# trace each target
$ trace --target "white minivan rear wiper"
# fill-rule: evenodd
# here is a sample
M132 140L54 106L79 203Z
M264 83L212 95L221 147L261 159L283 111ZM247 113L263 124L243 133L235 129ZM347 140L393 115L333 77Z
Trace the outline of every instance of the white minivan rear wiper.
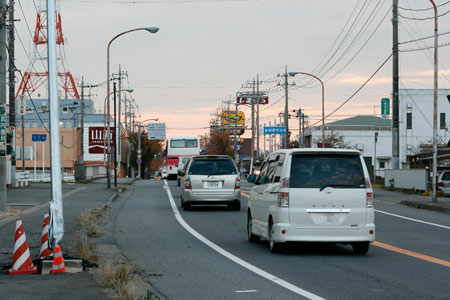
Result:
M358 186L351 184L353 185L345 184L327 184L320 188L320 192L321 191L327 187L356 187Z

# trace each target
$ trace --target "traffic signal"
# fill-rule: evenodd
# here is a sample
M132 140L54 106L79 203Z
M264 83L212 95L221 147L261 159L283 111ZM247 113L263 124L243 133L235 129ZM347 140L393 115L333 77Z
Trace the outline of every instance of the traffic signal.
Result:
M12 141L13 136L12 133L7 133L6 136L7 149L6 154L9 155L13 152Z

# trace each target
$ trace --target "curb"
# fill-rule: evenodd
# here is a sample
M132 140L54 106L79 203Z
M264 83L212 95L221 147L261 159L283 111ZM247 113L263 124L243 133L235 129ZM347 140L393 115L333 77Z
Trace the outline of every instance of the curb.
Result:
M427 210L440 212L450 214L450 208L446 208L441 206L436 205L435 203L427 202L416 202L407 200L404 200L400 201L400 204L419 209L422 209Z

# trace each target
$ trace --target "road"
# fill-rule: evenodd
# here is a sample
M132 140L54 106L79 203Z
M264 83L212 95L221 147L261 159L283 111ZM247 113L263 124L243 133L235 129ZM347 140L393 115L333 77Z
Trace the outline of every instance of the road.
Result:
M246 238L246 212L247 198L242 196L242 208L240 212L231 211L224 207L199 207L186 212L179 209L180 193L175 181L143 181L135 182L133 194L124 202L116 219L115 234L119 247L136 265L159 292L168 299L371 299L450 299L450 217L446 214L409 208L375 197L377 242L372 244L366 256L354 256L350 246L338 245L304 244L293 245L280 254L272 254L268 251L266 242L251 245ZM251 185L245 182L241 186L244 195L248 194Z

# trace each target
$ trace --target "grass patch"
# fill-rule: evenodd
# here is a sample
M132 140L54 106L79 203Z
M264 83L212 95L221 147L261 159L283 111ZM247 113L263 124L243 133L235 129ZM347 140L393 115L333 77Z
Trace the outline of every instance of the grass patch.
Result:
M82 213L79 218L80 222L82 226L86 231L87 236L90 238L96 238L101 236L100 226L104 213L104 208L90 208Z
M99 262L99 257L95 244L90 241L87 237L83 235L79 232L75 233L77 234L78 238L76 246L76 251L78 256L92 263L94 263L98 264Z
M13 216L18 216L21 212L20 210L16 209L8 209L4 211L0 211L0 219L1 219Z
M138 292L135 286L131 282L133 278L132 268L128 264L116 262L105 260L100 263L99 269L99 273L102 281L110 286L117 292L121 299L128 300L133 300L138 299Z

